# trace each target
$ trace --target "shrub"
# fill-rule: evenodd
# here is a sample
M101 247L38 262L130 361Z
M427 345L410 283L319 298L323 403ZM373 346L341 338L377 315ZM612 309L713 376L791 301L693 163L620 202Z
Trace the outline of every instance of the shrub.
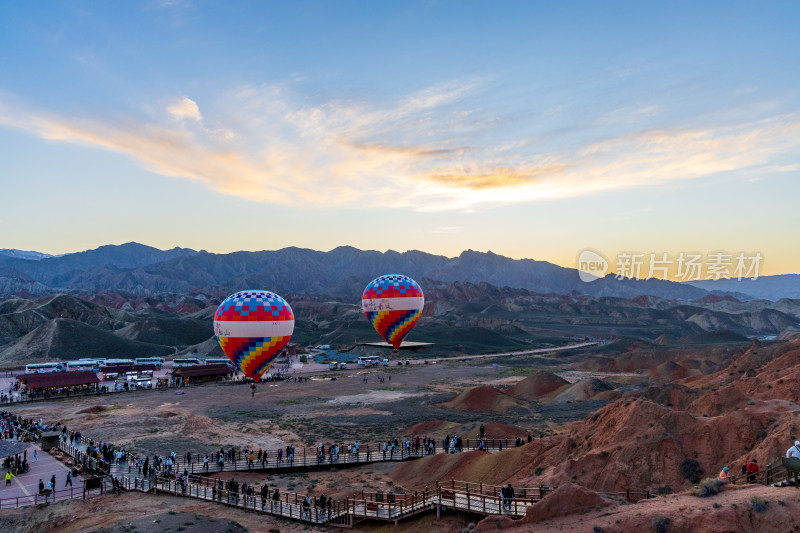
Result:
M543 472L543 467L536 467L534 471L534 474L538 476L539 475Z
M683 477L690 480L691 483L697 483L700 481L703 471L696 459L685 458L681 466L681 472Z
M719 478L706 478L691 490L693 495L699 497L710 497L720 493L724 484Z
M760 513L766 510L768 506L768 502L756 496L755 496L750 499L750 506L751 510L755 512Z
M668 485L664 485L656 488L656 493L660 495L667 495L672 494L672 490L670 486Z
M669 517L655 517L652 521L652 526L654 533L666 533L668 530L671 521Z

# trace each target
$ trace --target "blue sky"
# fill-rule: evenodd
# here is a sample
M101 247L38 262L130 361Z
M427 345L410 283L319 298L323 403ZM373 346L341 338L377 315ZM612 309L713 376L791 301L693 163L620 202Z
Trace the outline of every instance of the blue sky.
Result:
M301 246L324 250L345 244L372 249L418 249L449 255L472 248L573 266L580 250L589 246L612 257L619 252L762 252L764 274L800 272L800 254L794 242L800 225L800 67L799 4L718 2L235 2L176 1L6 3L0 4L0 184L6 192L0 217L0 246L60 253L133 240L160 247L185 246L219 252Z

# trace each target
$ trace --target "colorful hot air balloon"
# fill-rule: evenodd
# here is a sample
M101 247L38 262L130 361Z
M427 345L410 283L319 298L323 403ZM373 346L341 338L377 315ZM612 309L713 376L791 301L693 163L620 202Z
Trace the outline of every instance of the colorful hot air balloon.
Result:
M290 339L294 328L294 317L292 309L283 298L272 292L261 290L247 290L235 293L224 300L217 309L214 319L214 331L222 350L245 376L259 380L261 376L274 361Z
M373 327L396 351L421 316L424 300L423 292L419 285L412 279L403 275L394 274L381 276L372 281L365 289L362 298L362 308Z

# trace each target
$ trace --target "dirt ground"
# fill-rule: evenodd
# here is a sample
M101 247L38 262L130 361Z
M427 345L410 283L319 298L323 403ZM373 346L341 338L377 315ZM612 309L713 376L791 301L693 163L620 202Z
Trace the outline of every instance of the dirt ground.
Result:
M598 407L597 402L565 404L557 408L529 403L513 412L475 412L451 410L439 405L463 390L487 383L510 386L525 376L519 369L535 358L513 357L499 363L479 359L423 365L319 373L306 382L260 383L253 398L247 385L211 385L184 389L184 394L176 395L174 390L143 391L117 396L105 396L44 402L13 407L22 416L62 421L71 430L80 430L85 435L120 445L141 454L208 453L222 446L274 450L292 443L299 447L333 442L346 443L358 439L361 443L400 438L433 423L430 436L442 439L439 428L460 432L463 438L473 437L481 423L504 430L503 438L517 430L520 436L557 431L563 422L581 420ZM312 527L196 501L140 494L128 494L54 505L44 510L20 510L10 513L2 524L12 527L7 531L241 531L310 531ZM391 475L399 464L374 464L353 468L268 475L261 473L236 473L237 481L289 491L339 499L357 496L361 491L396 490ZM393 531L459 531L477 519L459 515L446 516L440 519L425 515ZM534 367L555 371L565 368L562 364L542 365L543 358L536 358ZM374 532L385 528L380 524L366 524L358 528ZM21 528L15 519L34 519ZM436 480L419 480L420 489L427 483L434 484Z
M472 433L481 423L496 422L519 427L522 437L527 432L541 433L566 421L580 420L599 406L594 403L564 405L554 409L532 403L512 412L482 413L450 410L440 405L457 393L473 386L500 380L504 385L512 385L520 376L509 376L516 364L486 364L478 360L428 365L321 373L304 382L260 383L253 398L247 385L212 385L185 389L181 396L173 390L142 391L119 396L80 398L15 406L14 411L25 416L62 421L70 429L79 429L85 434L126 447L140 454L184 453L189 450L202 454L224 447L276 449L292 443L298 446L351 441L372 442L402 437L410 427L427 420L440 419L459 423Z

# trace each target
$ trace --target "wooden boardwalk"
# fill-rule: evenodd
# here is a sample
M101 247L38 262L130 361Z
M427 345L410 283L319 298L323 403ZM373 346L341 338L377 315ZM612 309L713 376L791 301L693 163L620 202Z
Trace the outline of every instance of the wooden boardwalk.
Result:
M284 449L280 455L275 449L263 452L261 460L250 462L242 452L238 450L232 461L225 457L221 465L215 459L215 452L208 454L209 460L207 466L203 462L205 454L193 453L190 462L185 456L178 455L172 468L172 472L207 475L229 472L287 472L299 470L318 470L383 462L398 462L446 453L442 446L434 447L432 454L419 449L401 447L396 451L383 452L380 448L381 443L361 444L360 453L348 453L345 446L340 444L340 453L336 456L327 453L322 457L318 456L315 448L301 448L296 450L293 458L288 457ZM106 470L115 476L135 476L142 477L141 459L132 454L123 465L105 465ZM486 453L495 453L514 446L514 439L485 439L482 451ZM481 450L480 441L467 439L458 453ZM62 441L58 444L62 450L71 455L80 454L80 449Z
M59 449L72 456L80 463L87 463L92 471L109 475L121 489L170 494L209 501L214 503L305 522L341 527L351 527L359 520L397 521L428 511L456 510L482 515L524 516L528 507L543 497L550 489L544 487L515 489L518 497L509 500L505 509L499 491L503 487L455 481L407 494L381 493L362 493L360 498L351 498L337 502L331 508L319 509L315 498L310 506L304 508L302 494L282 492L279 500L263 499L259 496L230 493L227 489L217 490L219 479L212 476L224 473L245 472L283 472L301 469L327 469L383 462L400 462L446 453L441 446L428 453L409 447L394 452L390 450L374 452L381 445L362 445L359 453L341 453L337 456L316 456L316 448L307 448L296 451L292 460L284 456L280 459L277 451L268 451L262 455L263 461L250 462L245 454L235 454L233 460L225 460L221 466L210 461L206 470L201 456L194 454L190 462L184 457L177 457L171 472L168 476L163 468L150 470L151 474L144 477L140 460L134 456L119 464L111 464L86 457L81 448L59 439ZM494 453L513 445L513 442L487 439L483 442L488 445L481 453ZM475 451L480 443L465 441L463 451ZM187 481L182 483L174 478L176 473L190 472Z
M361 498L349 498L325 508L318 507L316 498L307 507L303 503L303 496L297 493L285 492L280 494L280 499L263 498L259 495L244 495L217 488L219 480L214 478L192 478L186 483L160 477L155 480L153 487L156 493L166 493L183 497L198 499L260 513L321 525L351 527L359 520L371 520L395 522L428 511L440 512L447 509L482 515L504 515L516 518L524 516L529 506L538 501L551 489L528 488L516 489L519 493L527 496L504 500L499 496L501 487L497 486L455 481L437 484L436 488L405 494L364 493Z

